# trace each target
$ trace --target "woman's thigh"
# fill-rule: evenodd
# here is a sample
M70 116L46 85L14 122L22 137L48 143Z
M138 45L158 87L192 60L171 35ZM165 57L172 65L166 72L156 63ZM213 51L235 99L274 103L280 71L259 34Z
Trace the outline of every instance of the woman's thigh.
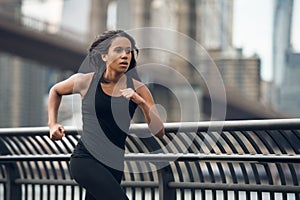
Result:
M108 199L127 199L125 193L121 187L120 184L113 175L111 171L103 165L94 159L90 158L71 158L70 165L70 169L72 176L76 181L80 185L86 189L88 193L94 197L95 199L99 199L103 200ZM118 172L121 174L123 172ZM116 175L119 176L119 174Z

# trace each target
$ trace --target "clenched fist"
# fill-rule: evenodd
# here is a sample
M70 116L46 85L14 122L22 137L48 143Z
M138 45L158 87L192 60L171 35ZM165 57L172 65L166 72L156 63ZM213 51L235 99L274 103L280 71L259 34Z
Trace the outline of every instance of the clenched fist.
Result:
M128 88L120 90L121 93L126 99L131 100L137 104L145 103L145 100L131 88Z
M49 126L50 130L50 139L55 140L61 140L63 137L65 133L65 130L63 126L59 124L54 124L56 125L52 125L50 128Z

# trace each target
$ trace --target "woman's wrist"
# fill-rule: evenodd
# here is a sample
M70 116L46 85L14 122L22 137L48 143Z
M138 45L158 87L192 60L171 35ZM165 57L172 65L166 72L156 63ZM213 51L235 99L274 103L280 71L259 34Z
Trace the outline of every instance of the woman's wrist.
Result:
M56 124L58 123L56 122L48 122L48 126L49 128L55 125Z

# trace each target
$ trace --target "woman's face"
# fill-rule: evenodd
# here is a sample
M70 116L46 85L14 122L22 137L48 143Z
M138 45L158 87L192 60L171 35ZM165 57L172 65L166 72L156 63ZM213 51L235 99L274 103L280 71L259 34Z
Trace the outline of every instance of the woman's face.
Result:
M106 63L107 67L120 73L124 73L128 70L130 62L132 57L131 50L131 44L130 40L125 37L117 37L112 40L112 41L107 54L103 55L102 54L102 58Z

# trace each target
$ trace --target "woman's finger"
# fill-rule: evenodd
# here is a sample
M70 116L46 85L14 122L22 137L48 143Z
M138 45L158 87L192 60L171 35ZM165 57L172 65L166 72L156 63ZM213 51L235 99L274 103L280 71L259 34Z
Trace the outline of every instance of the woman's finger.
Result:
M121 94L127 99L129 99L133 96L134 92L131 88L128 88L120 90Z
M65 133L65 130L63 126L60 126L59 129L60 133L63 134Z

